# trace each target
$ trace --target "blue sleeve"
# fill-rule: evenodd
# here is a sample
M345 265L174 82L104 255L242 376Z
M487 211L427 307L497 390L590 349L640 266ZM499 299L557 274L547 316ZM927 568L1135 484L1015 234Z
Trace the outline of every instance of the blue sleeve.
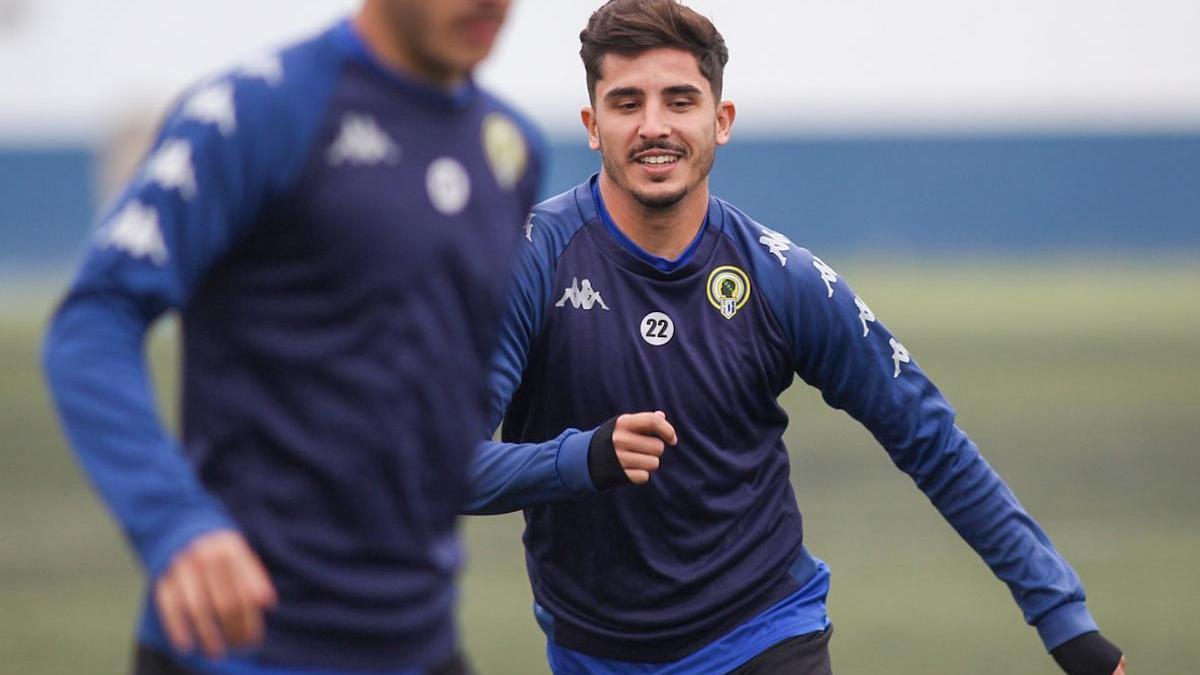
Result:
M199 534L235 526L219 502L202 487L196 474L157 414L143 353L144 336L149 326L164 312L183 307L205 274L249 227L266 199L280 189L300 157L289 120L273 109L275 80L267 75L233 75L203 83L186 96L168 118L156 142L134 178L93 234L84 263L52 320L43 345L43 363L47 381L67 436L86 472L116 518L152 579L165 571L175 553Z
M865 426L884 447L896 466L910 476L948 522L1007 585L1029 624L1036 626L1048 650L1080 634L1098 629L1084 604L1084 590L1075 573L971 441L955 424L955 411L914 360L903 344L883 326L869 307L831 267L808 251L790 246L781 236L764 230L764 239L774 238L774 258L769 257L768 284L773 308L793 343L796 372L809 384L818 388L829 406L844 410Z
M472 469L472 496L463 512L474 515L504 513L547 502L567 499L594 491L587 465L587 452L594 430L583 432L568 428L554 439L540 443L508 443L487 440L478 446ZM508 300L489 376L490 431L499 424L523 377L530 349L537 337L550 293L555 260L565 244L559 232L549 227L535 211L526 222L526 235L516 262Z

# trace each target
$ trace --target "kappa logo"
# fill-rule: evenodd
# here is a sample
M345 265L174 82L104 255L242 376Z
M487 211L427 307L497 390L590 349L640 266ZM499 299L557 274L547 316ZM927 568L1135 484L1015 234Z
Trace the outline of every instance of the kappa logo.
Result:
M726 319L731 319L746 303L750 296L750 283L749 278L744 271L737 267L728 265L715 268L710 274L707 283L707 293L710 304L721 312Z
M899 378L901 372L901 363L907 364L911 364L911 356L907 349L899 342L894 338L890 338L889 343L893 350L892 359L894 363L894 370L893 379Z
M396 143L385 133L371 116L357 113L346 113L342 118L339 134L328 152L328 161L333 167L345 164L367 166L385 163L394 164L399 160L400 150Z
M261 80L271 86L276 86L282 82L284 75L284 70L282 62L278 54L266 52L253 54L237 66L236 73L242 77Z
M818 257L814 255L812 265L819 272L821 280L825 283L828 292L827 297L832 297L834 292L832 284L838 283L838 275L831 267Z
M786 253L792 248L793 244L787 237L780 233L762 226L761 230L763 234L758 241L766 247L770 253L776 256L782 266L786 266L787 262Z
M234 86L229 82L216 82L203 87L194 93L183 106L182 112L184 119L191 119L201 123L215 125L223 136L227 137L237 130L236 108L234 102Z
M597 304L604 310L608 311L609 309L598 291L594 290L590 281L585 278L580 282L577 278L573 278L571 287L566 288L563 295L555 305L557 307L564 307L568 300L575 309L591 310Z
M138 201L133 201L113 216L96 234L96 244L101 248L111 248L123 251L134 258L148 258L155 266L161 266L167 262L169 256L161 233L157 210Z
M192 160L192 149L188 141L183 139L171 139L164 142L158 150L147 160L144 171L147 180L165 190L177 190L186 201L192 199L198 190Z

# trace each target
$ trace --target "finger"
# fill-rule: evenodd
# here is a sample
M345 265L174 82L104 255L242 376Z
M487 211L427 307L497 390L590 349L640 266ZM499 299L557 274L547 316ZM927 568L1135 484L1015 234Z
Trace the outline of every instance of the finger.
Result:
M1115 671L1114 671L1113 675L1126 675L1126 657L1122 656Z
M655 437L650 437L623 431L614 431L612 441L614 450L632 452L660 456L664 453L666 447L663 441Z
M665 414L661 411L656 411L652 413L636 413L624 415L618 419L616 428L647 436L655 436L672 446L677 443L677 435L675 429L667 420Z
M179 590L172 576L168 573L160 578L155 585L155 601L160 620L173 647L178 651L184 653L191 652L194 647L194 640L184 614L183 603Z
M233 560L238 555L235 543L223 543L219 546L215 546L202 556L202 562L199 566L205 588L209 596L218 626L226 643L232 646L242 646L248 641L248 624L253 620L247 615L248 598L243 598L239 586Z
M617 451L617 458L622 468L626 470L643 470L648 472L652 472L658 469L660 464L659 458L654 455L623 451Z
M235 578L243 604L243 620L246 628L245 645L261 643L264 633L263 609L274 605L276 599L274 589L259 559L248 546L243 546L240 554L234 557L233 562L236 567Z
M254 598L258 605L263 608L271 608L276 606L278 602L278 595L271 581L270 576L260 558L247 546L250 555L241 559L246 569L246 580Z
M650 473L643 470L626 470L626 474L630 481L635 484L640 485L647 483L650 478Z
M212 658L221 658L224 654L224 643L214 615L212 604L201 573L194 562L186 557L180 561L177 578L186 616L206 655Z

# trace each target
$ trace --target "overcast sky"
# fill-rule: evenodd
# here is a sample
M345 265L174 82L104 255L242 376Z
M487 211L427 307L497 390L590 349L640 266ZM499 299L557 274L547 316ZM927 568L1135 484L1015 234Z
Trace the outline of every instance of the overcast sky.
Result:
M739 103L739 130L791 128L805 132L1051 129L1055 130L1160 129L1200 131L1200 0L696 0L689 4L712 18L728 42L732 57L726 72L726 95ZM156 110L190 82L260 47L316 30L358 5L351 0L0 0L0 137L8 139L93 138L143 110ZM599 0L518 0L500 44L479 76L556 134L575 132L578 107L586 101L576 35Z

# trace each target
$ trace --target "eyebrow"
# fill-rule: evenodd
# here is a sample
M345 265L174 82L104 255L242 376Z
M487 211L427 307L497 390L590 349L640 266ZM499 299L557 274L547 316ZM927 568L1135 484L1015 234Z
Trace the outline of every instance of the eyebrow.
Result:
M642 96L644 93L642 89L635 87L621 87L610 90L604 94L604 99L607 100L629 97Z
M689 84L682 85L676 85L664 88L661 93L670 96L678 96L687 95L692 96L701 95L702 91L696 86Z
M669 96L693 96L702 95L702 91L696 86L689 84L680 84L662 88L662 94ZM608 100L621 98L643 96L645 92L641 89L636 87L619 87L606 92L603 99Z

